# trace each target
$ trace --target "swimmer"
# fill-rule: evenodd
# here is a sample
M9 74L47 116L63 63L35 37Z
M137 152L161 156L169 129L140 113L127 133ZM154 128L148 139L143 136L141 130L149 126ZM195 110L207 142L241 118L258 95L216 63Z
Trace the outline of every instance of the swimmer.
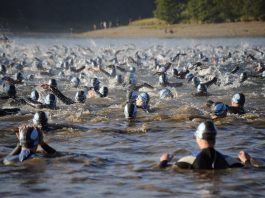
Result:
M4 92L0 94L0 99L5 100L11 98L15 99L17 97L16 95L17 91L16 93L16 88L14 84L3 84L3 90Z
M25 98L24 100L26 104L34 108L38 108L41 109L45 108L52 109L57 109L56 102L57 104L56 96L53 94L48 94L45 98L44 103L38 102L39 101L35 101L30 98Z
M61 100L64 104L69 105L76 103L71 99L67 97L63 94L62 93L57 87L47 84L42 84L41 86L44 90L48 90L50 91Z
M88 89L87 92L87 98L100 98L107 97L108 95L108 91L109 93L108 87L105 86L101 87L100 86L100 82L97 78L93 78L91 82L92 82L92 87L86 88Z
M137 112L137 108L135 102L131 101L128 101L125 106L124 108L124 112L125 118L131 120L136 118Z
M141 93L137 96L136 100L136 104L137 108L141 108L142 109L146 112L148 113L150 112L150 108L149 104L150 98L149 94L145 92L142 93Z
M192 80L195 86L197 86L196 91L197 89L196 93L191 94L194 96L209 96L210 94L208 92L208 86L209 88L212 84L216 84L217 82L217 77L215 77L212 79L206 82L201 83L199 79L195 77L193 77Z
M159 82L160 86L165 87L169 86L170 87L179 87L183 85L182 83L176 83L178 82L174 83L168 82L168 79L166 73L160 73L159 76Z
M194 135L199 148L200 148L200 152L195 156L187 156L180 159L175 163L174 163L173 167L181 168L186 169L223 169L237 167L241 167L251 165L251 157L244 151L240 151L237 159L222 154L215 149L216 138L217 132L215 125L212 121L207 121L201 123L198 127ZM167 164L172 158L167 152L160 157L160 165L159 163L160 168L164 168L172 165Z
M168 88L165 88L161 90L160 89L159 94L160 98L163 99L173 98L174 97L172 93Z
M4 158L4 164L7 165L13 164L17 162L22 162L26 160L32 159L34 158L43 157L43 155L38 154L37 151L38 146L39 146L49 155L54 155L56 154L56 150L51 147L46 143L44 142L43 137L43 132L37 127L35 126L23 125L19 127L19 130L17 134L16 134L19 141L19 143L16 147L8 156Z

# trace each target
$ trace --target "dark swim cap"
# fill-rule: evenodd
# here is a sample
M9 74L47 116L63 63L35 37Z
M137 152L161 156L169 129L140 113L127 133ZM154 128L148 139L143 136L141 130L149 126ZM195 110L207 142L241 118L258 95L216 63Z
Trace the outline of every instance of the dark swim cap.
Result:
M125 118L130 119L136 118L137 110L136 104L133 102L130 102L126 103L126 104L124 108L124 112Z
M4 92L10 97L15 97L16 95L16 88L14 84L4 84Z
M211 121L205 121L207 122L203 122L200 124L199 125L195 133L194 132L195 137L206 140L215 140L217 133L216 127L215 126L213 122Z
M75 101L77 102L84 103L86 99L86 97L85 92L81 90L82 91L78 91L75 96Z
M45 112L41 111L39 111L35 113L33 119L33 123L36 125L40 125L44 126L48 124L48 118Z
M232 102L233 102L240 105L240 106L244 106L245 100L245 95L241 93L236 93L232 98Z
M214 102L213 111L214 115L219 116L217 117L222 117L226 116L228 109L227 105L223 104L225 103L220 102L216 102L215 104Z
M40 139L40 132L38 128L32 127L24 127L26 128L21 128L19 131L19 139L20 145L25 147L28 148L32 148L36 147L39 143Z
M50 86L57 87L57 81L54 79L50 79L48 83Z
M91 81L91 83L95 90L98 90L100 85L100 80L99 82L98 78L93 78Z
M123 76L119 74L118 76L117 74L115 78L117 83L121 84L123 82L122 77Z
M101 87L99 90L100 95L101 93L101 97L106 97L108 94L108 88L104 86L105 87Z
M16 72L16 80L21 81L23 80L23 76L22 73L18 72L17 74Z
M54 94L48 94L45 99L45 104L52 106L51 107L51 108L55 108L56 106L56 98Z
M31 99L35 101L37 101L39 98L39 93L35 90L34 89L31 93Z
M1 65L0 73L2 74L6 74L7 70L5 66L6 65Z

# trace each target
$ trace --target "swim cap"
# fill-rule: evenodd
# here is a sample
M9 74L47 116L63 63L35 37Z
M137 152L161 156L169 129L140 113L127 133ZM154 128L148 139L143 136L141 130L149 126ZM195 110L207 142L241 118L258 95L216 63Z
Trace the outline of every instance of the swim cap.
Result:
M246 72L244 72L240 74L240 82L245 82L243 81L247 80L248 77Z
M108 88L104 86L105 87L101 87L99 90L100 95L101 93L101 97L106 97L108 94Z
M117 83L121 84L123 81L122 79L122 75L118 74L120 75L116 75L115 78Z
M45 112L41 111L37 111L34 115L33 119L33 123L36 125L40 125L44 126L48 124L48 118Z
M14 84L4 84L4 92L10 97L15 97L16 95L16 88Z
M71 79L71 83L76 89L78 87L80 83L80 79L78 77L74 77Z
M129 73L130 72L134 73L136 71L135 67L131 66L129 69Z
M143 102L148 104L150 99L150 97L148 93L144 92L142 93L140 93L137 98L142 100Z
M233 102L240 105L240 106L244 106L245 100L245 95L241 93L236 93L232 98L232 102Z
M162 73L159 77L159 82L160 84L164 84L168 81L167 77L165 73Z
M85 92L81 90L82 91L77 91L76 95L75 96L75 101L77 102L84 103L86 99L86 97Z
M199 78L195 76L195 77L192 78L192 81L195 87L197 87L200 83L200 79Z
M19 139L20 145L25 147L28 148L32 148L36 147L39 143L40 137L40 132L38 128L30 127L24 127L26 128L21 128L19 131Z
M223 104L225 103L220 102L216 102L213 107L213 111L214 115L219 116L217 117L221 117L226 116L228 109L227 105Z
M23 80L23 76L22 73L18 72L17 74L16 72L16 80L21 81Z
M125 118L130 119L131 119L135 118L137 113L137 109L136 104L132 102L128 102L128 104L127 102L124 108L124 112Z
M197 87L197 93L207 93L207 89L206 85L202 84L199 84Z
M50 108L55 108L56 106L56 98L54 94L48 94L45 99L45 104L49 105L50 106L52 107Z
M91 81L91 83L95 90L98 90L100 85L100 80L99 82L98 78L93 78Z
M34 89L31 93L31 99L35 101L37 101L39 98L39 93L35 90Z
M161 99L169 98L173 98L173 94L172 93L169 89L165 88L161 90L160 90L159 94Z
M189 83L191 81L194 76L190 71L189 74L188 72L185 76L185 78Z
M135 101L137 99L138 95L139 94L135 91L134 90L130 91L127 91L127 101Z
M194 132L195 137L206 140L215 140L217 133L216 127L215 126L213 122L211 121L206 121L199 124L199 125L195 133Z
M54 79L50 79L48 83L50 86L57 87L57 81Z

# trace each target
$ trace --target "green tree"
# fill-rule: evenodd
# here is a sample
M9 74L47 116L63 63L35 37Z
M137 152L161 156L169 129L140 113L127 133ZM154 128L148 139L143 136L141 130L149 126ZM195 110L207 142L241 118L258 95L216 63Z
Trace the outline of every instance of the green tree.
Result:
M183 11L185 10L186 6L186 4L188 0L157 0L155 1L156 5L156 9L154 12L155 17L166 21L172 24L181 21L183 18Z

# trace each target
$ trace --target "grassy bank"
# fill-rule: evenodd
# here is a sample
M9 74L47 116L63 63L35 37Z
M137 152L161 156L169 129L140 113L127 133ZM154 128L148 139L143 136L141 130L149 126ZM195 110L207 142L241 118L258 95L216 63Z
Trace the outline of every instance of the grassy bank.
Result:
M170 37L174 38L175 37L238 37L265 36L265 22L241 22L229 23L207 24L180 24L170 25L162 21L154 19L145 19L130 23L130 25L106 29L97 30L83 33L79 34L80 36L95 37L160 37L165 38Z

